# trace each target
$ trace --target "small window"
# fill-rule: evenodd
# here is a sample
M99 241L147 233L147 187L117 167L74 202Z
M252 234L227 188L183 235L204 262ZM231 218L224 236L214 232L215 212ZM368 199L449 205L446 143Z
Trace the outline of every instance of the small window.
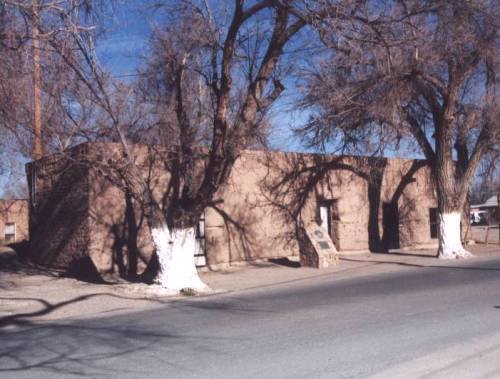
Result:
M438 238L438 225L437 208L429 208L429 215L430 233L430 237L433 239Z
M16 238L16 224L14 223L7 223L5 224L4 241L8 243L15 242Z

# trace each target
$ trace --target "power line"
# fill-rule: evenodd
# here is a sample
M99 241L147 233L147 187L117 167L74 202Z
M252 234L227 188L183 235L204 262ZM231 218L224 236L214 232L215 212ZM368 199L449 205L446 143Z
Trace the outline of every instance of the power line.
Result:
M137 73L133 74L124 74L116 75L112 75L111 78L119 78L134 77L146 75L147 74L140 73Z

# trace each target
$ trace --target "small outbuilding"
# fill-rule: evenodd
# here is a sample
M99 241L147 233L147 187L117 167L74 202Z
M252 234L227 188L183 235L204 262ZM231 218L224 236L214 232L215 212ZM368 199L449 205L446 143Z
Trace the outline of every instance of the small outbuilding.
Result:
M5 244L10 244L23 242L28 239L28 201L25 199L0 199L0 245Z
M215 269L240 262L297 256L304 245L304 226L311 223L320 224L328 233L340 254L437 246L436 201L429 168L424 161L415 160L322 155L245 150L237 160L226 184L220 188L212 204L206 209L198 225L199 252L196 258L197 264ZM48 156L26 166L30 191L30 226L33 259L42 264L76 270L90 265L102 276L112 275L129 276L145 274L154 262L153 247L140 204L98 172L89 161L104 162L121 151L121 145L112 143L87 143L74 147L63 154ZM162 205L168 200L171 179L168 169L168 156L165 147L134 145L132 151L155 197Z

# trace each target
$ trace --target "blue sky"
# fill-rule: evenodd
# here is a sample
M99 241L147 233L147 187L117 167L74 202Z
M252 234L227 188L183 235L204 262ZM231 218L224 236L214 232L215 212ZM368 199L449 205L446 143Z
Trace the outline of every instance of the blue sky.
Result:
M119 4L108 24L108 30L106 34L99 42L97 49L98 58L103 65L112 72L113 76L125 80L134 80L137 67L148 52L148 40L154 27L159 24L159 12L155 12L152 8L153 1L128 0ZM272 120L275 127L271 136L271 146L276 149L297 150L303 150L291 131L293 126L303 123L307 118L307 114L295 109L287 97L278 104L273 114Z
M125 2L120 2L114 11L113 16L109 18L106 28L106 34L98 41L97 48L97 54L102 64L111 71L116 76L124 76L134 74L137 66L140 62L141 58L147 53L147 45L150 34L155 22L154 13L146 5L147 1L130 0Z

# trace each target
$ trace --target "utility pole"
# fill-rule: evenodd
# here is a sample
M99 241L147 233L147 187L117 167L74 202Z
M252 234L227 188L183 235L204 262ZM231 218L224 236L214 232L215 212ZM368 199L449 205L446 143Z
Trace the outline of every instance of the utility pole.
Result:
M497 192L497 206L496 215L498 223L499 232L498 235L498 243L500 243L500 192Z
M34 109L33 115L34 129L34 148L33 155L34 159L40 159L43 153L42 148L42 130L41 107L41 80L40 57L40 35L38 27L39 23L38 0L32 0L33 16L32 22L33 54L33 75L34 97L33 101Z

